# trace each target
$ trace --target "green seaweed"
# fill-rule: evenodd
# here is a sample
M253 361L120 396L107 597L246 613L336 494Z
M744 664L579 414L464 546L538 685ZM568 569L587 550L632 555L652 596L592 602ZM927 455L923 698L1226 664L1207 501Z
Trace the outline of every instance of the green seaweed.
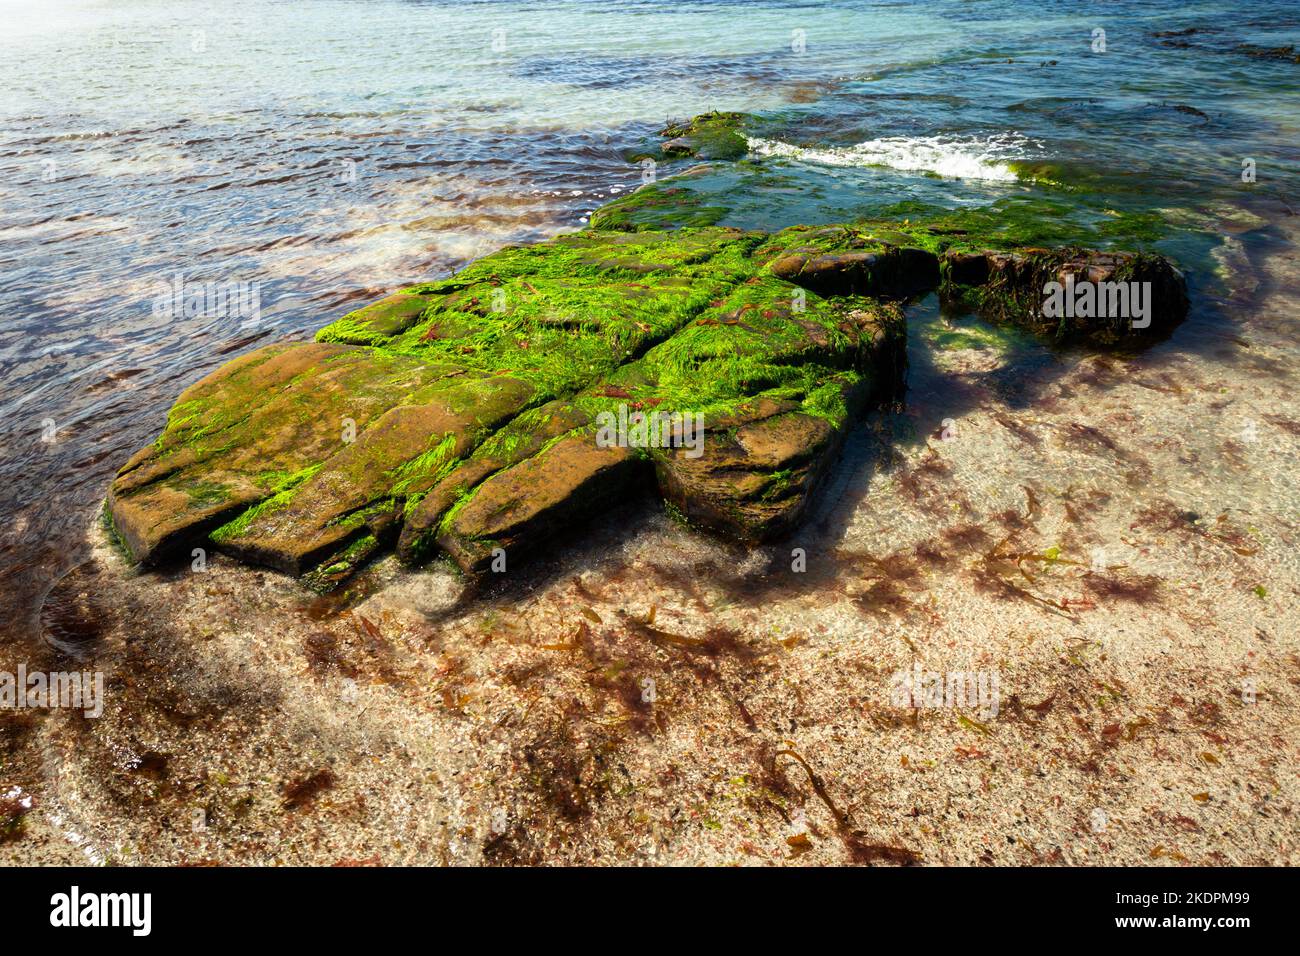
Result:
M931 291L992 321L1063 339L1077 332L1102 345L1124 342L1126 329L1046 325L1040 315L1043 281L1085 253L1075 243L1136 249L1136 256L1110 258L1117 281L1151 273L1164 262L1143 249L1163 236L1159 216L1068 204L1058 198L1017 194L984 207L951 210L905 201L876 217L830 226L795 225L770 234L716 226L725 214L686 174L648 185L597 210L586 229L538 243L504 247L443 280L421 283L343 316L317 333L318 355L261 373L267 350L192 388L172 410L153 450L160 484L224 518L228 501L243 509L211 533L212 542L231 544L257 531L258 520L286 510L311 478L310 502L269 527L317 521L327 548L340 548L309 574L313 587L335 584L391 540L397 526L411 529L415 540L398 545L404 559L424 561L446 535L471 552L495 543L456 520L493 477L589 432L601 413L693 413L702 417L711 440L735 450L749 423L769 418L767 436L791 459L731 469L734 494L700 509L669 503L683 519L766 533L789 500L792 514L815 481L810 459L837 445L824 436L843 429L870 398L883 399L899 386L904 359L902 302ZM664 129L669 155L745 155L741 114L711 114ZM1002 327L973 324L925 332L935 348L1004 346L1016 340ZM283 453L253 475L245 457L233 481L209 481L210 462L258 445L272 433ZM354 417L366 441L350 454L316 430L310 453L299 451L299 438L317 424ZM634 455L668 476L675 462L663 449L638 448ZM398 430L411 421L449 421L423 443ZM474 510L491 517L512 505L498 495ZM312 515L318 498L340 488L325 519Z
M213 542L219 544L242 536L257 518L284 508L292 501L296 489L320 470L323 464L316 464L285 476L271 490L270 496L239 514L233 519L213 530L209 536Z

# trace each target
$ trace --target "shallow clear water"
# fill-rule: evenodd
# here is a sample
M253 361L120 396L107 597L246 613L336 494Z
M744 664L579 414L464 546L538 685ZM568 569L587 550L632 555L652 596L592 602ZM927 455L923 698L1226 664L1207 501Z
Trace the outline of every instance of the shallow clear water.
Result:
M0 2L0 371L0 574L12 599L74 562L79 534L117 466L156 432L178 391L231 356L276 338L306 335L356 304L400 285L440 275L505 242L580 227L593 207L640 182L622 152L664 122L712 109L747 109L767 120L742 192L730 171L711 180L739 202L729 222L762 227L897 212L907 203L962 206L1047 200L1061 220L1153 244L1176 257L1207 296L1224 284L1223 235L1268 241L1249 211L1293 207L1300 176L1300 86L1295 62L1250 55L1236 46L1277 47L1300 41L1300 4L955 2L711 3L278 2ZM156 298L179 274L187 281L243 282L259 291L258 317L160 315ZM1242 160L1254 160L1258 182L1241 183ZM1096 29L1105 30L1106 51L1094 50Z

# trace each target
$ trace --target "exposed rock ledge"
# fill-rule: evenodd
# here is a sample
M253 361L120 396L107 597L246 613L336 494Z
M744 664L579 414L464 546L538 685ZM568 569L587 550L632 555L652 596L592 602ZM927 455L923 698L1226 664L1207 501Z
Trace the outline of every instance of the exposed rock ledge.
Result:
M314 343L274 344L240 357L188 388L173 407L162 435L127 461L111 486L105 509L120 543L136 560L151 566L207 546L331 588L380 550L395 547L402 560L418 564L442 550L469 574L487 569L499 547L513 559L619 498L653 486L686 521L746 540L769 540L795 525L851 422L869 403L898 393L905 360L902 300L930 290L1043 335L1113 348L1165 334L1185 316L1187 302L1183 277L1160 256L1078 250L986 249L975 237L912 225L862 223L830 227L794 227L772 234L714 227L632 232L596 228L529 246L504 248L446 280L409 288L324 327ZM1151 282L1151 326L1138 332L1121 319L1043 319L1043 284L1066 278ZM637 413L701 415L703 447L632 447L597 440L601 413Z

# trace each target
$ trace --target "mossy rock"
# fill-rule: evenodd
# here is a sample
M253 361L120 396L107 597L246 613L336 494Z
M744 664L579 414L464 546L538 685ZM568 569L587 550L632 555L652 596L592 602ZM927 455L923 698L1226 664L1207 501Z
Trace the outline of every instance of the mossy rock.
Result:
M362 345L374 345L416 324L421 314L429 304L428 296L402 291L345 316L331 325L329 333L318 336L319 341L335 342Z
M414 286L324 327L315 343L273 344L235 360L183 392L158 440L129 460L111 486L106 509L124 546L137 560L154 565L200 545L305 578L312 587L332 588L371 558L395 547L400 558L415 565L444 550L468 573L483 572L501 548L514 560L621 500L653 487L685 521L748 542L766 541L795 527L854 420L871 404L897 396L906 355L902 303L928 290L1044 336L1123 348L1168 332L1188 308L1182 276L1160 256L1024 247L942 221L919 224L907 220L761 232L692 224L671 230L595 228L530 245L505 247L442 281ZM1153 322L1140 331L1113 321L1045 320L1041 310L1043 283L1066 278L1153 283ZM603 220L633 214L627 196Z
M628 231L657 231L716 225L728 213L726 206L706 205L700 197L681 184L680 179L675 178L661 183L649 183L630 193L603 206L592 215L590 224L593 229L610 229Z
M670 124L658 132L661 142L643 149L630 151L626 156L629 161L645 160L668 161L685 158L729 161L743 159L749 153L749 144L741 129L752 119L747 113L714 111L696 116L688 121Z
M1184 276L1162 256L1148 253L1116 253L1074 249L1058 250L1024 249L1007 252L971 253L953 250L943 254L940 265L944 280L940 292L950 300L960 301L990 320L1013 324L1056 342L1083 342L1097 348L1122 348L1142 345L1168 334L1185 317L1189 305ZM1055 283L1065 295L1073 289L1124 296L1125 307L1099 303L1073 314L1049 307L1044 290ZM1142 295L1144 316L1136 316L1128 297L1130 288Z
M683 156L709 160L736 160L746 156L749 150L748 141L740 131L740 127L748 118L746 114L734 112L715 112L696 116L687 123L670 125L659 133L668 140L660 146L663 154L669 157Z

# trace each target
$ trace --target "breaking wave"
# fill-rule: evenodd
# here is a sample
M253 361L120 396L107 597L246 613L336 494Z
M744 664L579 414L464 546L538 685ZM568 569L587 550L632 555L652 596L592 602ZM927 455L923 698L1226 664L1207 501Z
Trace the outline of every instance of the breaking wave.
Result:
M803 147L761 138L749 138L751 153L764 157L777 157L832 166L851 167L885 167L902 171L929 172L943 177L997 181L1015 181L1019 178L1008 162L1026 155L1027 147L1037 145L1020 133L1004 133L985 138L956 138L939 136L917 137L898 136L877 138L846 147Z

